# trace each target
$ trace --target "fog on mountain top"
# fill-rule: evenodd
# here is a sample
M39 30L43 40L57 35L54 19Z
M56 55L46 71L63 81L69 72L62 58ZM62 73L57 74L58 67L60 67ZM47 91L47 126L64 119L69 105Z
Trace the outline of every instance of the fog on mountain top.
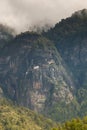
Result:
M63 18L70 16L74 11L82 9L87 7L87 1L85 0L84 1L83 3L83 0L71 0L73 1L67 0L4 0L0 1L0 22L7 25L12 27L16 29L18 33L25 30L30 30L34 29L34 27L38 26L43 28L45 24L47 26L52 26Z

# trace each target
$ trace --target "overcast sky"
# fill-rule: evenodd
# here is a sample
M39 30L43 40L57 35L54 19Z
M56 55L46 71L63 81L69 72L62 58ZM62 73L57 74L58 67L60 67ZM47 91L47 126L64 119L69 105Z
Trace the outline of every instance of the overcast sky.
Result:
M8 25L14 28L19 32L22 31L27 30L31 27L35 25L39 25L41 26L45 24L54 24L61 20L62 19L67 17L71 15L75 11L80 10L84 8L87 8L87 0L0 0L0 22Z

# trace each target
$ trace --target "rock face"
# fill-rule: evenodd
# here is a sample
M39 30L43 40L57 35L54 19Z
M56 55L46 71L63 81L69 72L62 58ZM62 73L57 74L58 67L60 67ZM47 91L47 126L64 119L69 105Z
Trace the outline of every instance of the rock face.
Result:
M10 43L4 47L0 55L0 82L3 87L3 90L6 96L7 96L20 105L28 107L38 112L43 113L47 113L47 112L49 108L54 106L56 103L60 103L64 102L66 105L71 103L74 98L73 93L75 90L75 86L71 77L67 69L67 72L65 64L56 49L53 43L45 38L39 35L35 34L26 33L18 36Z

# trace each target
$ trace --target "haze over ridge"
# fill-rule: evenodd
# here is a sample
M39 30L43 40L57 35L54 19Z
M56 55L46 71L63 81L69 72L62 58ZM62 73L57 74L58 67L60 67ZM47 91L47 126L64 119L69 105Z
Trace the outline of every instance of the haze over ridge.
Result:
M87 1L85 0L84 1L84 2L81 0L72 0L74 1L66 0L33 0L1 0L0 3L0 23L2 23L12 27L16 29L18 33L22 31L29 30L33 28L33 26L39 26L43 27L45 24L54 25L63 18L65 18L69 16L75 11L85 8L87 8Z

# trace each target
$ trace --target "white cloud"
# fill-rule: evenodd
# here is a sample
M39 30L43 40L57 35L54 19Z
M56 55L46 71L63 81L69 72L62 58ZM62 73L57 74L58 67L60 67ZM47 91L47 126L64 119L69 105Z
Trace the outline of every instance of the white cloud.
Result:
M21 31L26 30L30 27L38 24L39 25L40 23L40 26L47 23L54 24L63 18L70 16L74 11L85 8L87 7L87 0L55 0L0 0L0 22L8 25L15 28L20 32Z

